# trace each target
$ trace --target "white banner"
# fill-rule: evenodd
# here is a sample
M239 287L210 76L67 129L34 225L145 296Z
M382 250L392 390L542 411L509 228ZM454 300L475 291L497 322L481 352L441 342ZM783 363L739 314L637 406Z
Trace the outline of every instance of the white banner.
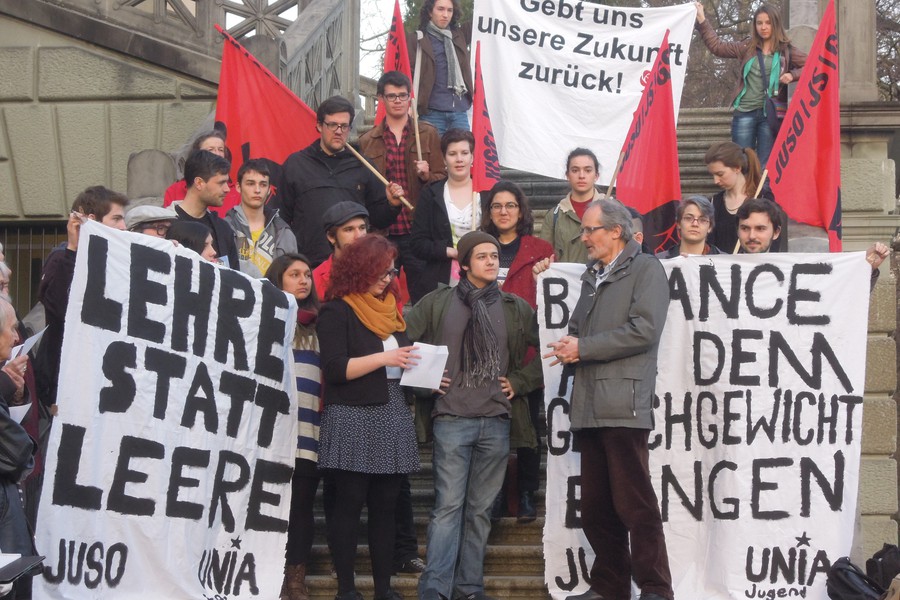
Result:
M870 270L863 253L839 254L778 254L679 258L663 261L670 283L670 305L659 351L654 430L650 435L651 475L662 513L676 598L712 600L795 597L826 600L825 579L829 564L850 552L857 506ZM561 367L544 368L548 425L547 510L544 538L547 586L555 600L585 591L593 554L580 528L579 455L573 451L568 416L571 377L561 383ZM542 347L566 334L568 319L579 295L583 265L555 264L539 279L538 310Z
M58 396L59 414L53 422L37 531L37 549L46 556L43 578L35 578L39 598L131 598L202 599L276 598L281 581L297 432L291 349L296 308L284 293L269 284L202 260L198 255L163 239L114 230L88 220L82 227L66 321Z
M601 184L609 184L646 80L667 28L671 30L670 39L674 110L677 121L696 9L693 3L664 8L637 8L611 7L578 0L480 0L474 3L473 44L481 41L481 62L486 96L500 161L502 165L555 178L564 177L566 155L577 146L592 149L601 161Z

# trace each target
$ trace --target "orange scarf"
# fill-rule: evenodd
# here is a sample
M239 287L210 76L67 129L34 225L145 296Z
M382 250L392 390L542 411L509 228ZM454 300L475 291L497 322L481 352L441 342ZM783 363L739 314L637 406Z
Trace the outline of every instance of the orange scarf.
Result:
M405 321L398 310L395 296L389 292L382 300L369 293L354 293L346 295L342 298L353 310L355 314L365 327L377 335L383 340L387 339L393 332L405 331L406 327Z

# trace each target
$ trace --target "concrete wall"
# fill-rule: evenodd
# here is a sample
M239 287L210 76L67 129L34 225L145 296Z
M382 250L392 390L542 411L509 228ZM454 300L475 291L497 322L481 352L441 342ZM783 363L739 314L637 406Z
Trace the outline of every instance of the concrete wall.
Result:
M209 85L8 17L0 15L0 134L0 220L58 218L65 216L74 197L87 186L100 184L125 192L127 164L130 154L151 148L169 151L182 145L213 108L217 89Z

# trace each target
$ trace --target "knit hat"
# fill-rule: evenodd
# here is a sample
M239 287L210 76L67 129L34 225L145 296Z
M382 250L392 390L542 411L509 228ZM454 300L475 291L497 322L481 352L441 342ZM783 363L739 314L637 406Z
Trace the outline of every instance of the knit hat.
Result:
M327 232L334 227L341 226L353 218L361 217L368 219L369 213L365 206L358 202L354 201L342 201L330 206L322 215L324 230Z
M496 246L499 252L500 246L498 240L493 236L485 232L477 231L473 231L464 235L457 244L458 258L459 265L468 265L469 256L472 250L478 245L486 243L490 243Z
M173 221L178 219L178 215L173 209L160 207L155 205L145 204L133 208L128 211L126 215L126 228L130 231L144 224L160 221Z

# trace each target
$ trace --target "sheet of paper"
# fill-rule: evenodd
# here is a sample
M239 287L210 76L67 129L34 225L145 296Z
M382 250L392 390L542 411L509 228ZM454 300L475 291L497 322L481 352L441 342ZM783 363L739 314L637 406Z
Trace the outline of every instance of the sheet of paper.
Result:
M11 351L10 356L10 360L14 359L21 355L26 354L37 344L46 330L46 327L27 339L24 343L14 347Z
M17 406L13 406L9 407L10 417L18 423L21 423L31 406L29 402L28 404Z
M415 343L416 354L420 355L417 365L404 371L400 381L401 385L429 389L436 389L440 386L440 382L448 359L448 348L444 346L438 346L422 343Z

